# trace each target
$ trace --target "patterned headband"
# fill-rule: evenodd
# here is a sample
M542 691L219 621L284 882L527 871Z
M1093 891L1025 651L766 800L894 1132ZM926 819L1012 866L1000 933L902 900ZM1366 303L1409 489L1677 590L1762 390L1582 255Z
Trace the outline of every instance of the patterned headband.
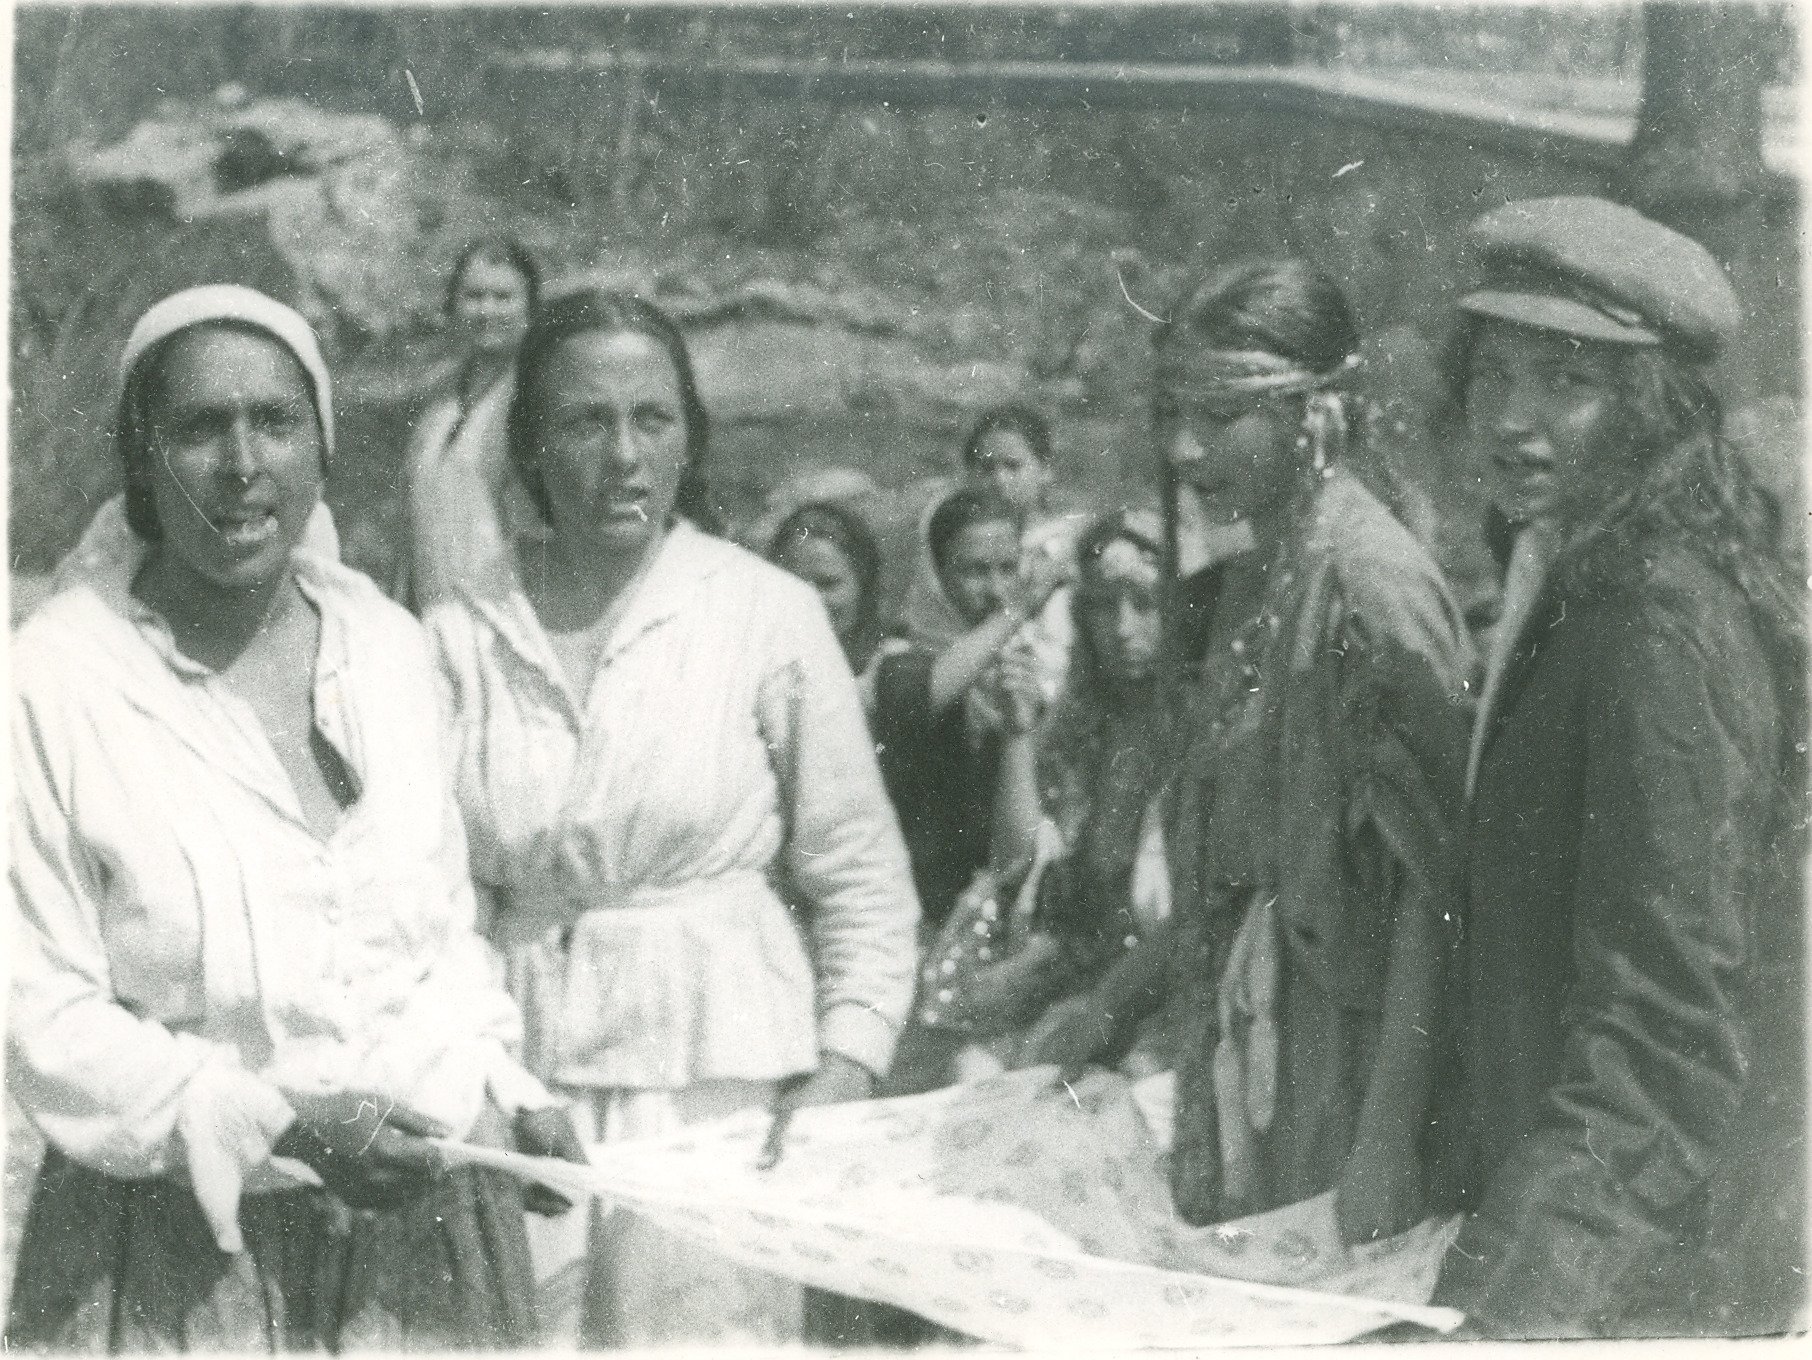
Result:
M1203 352L1192 366L1192 376L1199 375L1198 380L1174 384L1173 389L1209 398L1232 396L1288 395L1319 390L1331 386L1360 367L1360 355L1352 354L1330 369L1318 372L1285 357L1261 350L1210 350Z

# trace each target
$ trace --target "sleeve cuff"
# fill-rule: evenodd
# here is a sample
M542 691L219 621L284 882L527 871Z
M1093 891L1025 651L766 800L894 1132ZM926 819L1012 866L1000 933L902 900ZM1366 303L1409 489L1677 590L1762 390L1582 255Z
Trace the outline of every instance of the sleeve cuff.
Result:
M821 1051L838 1053L862 1065L878 1078L886 1076L899 1036L897 1026L869 1006L854 1002L840 1002L826 1011L819 1021L819 1046Z
M487 1078L487 1090L493 1103L510 1118L524 1112L563 1107L564 1103L549 1092L543 1083L511 1056L500 1042L492 1042Z
M198 1069L184 1088L177 1119L177 1131L184 1150L187 1169L197 1201L221 1251L231 1254L245 1249L239 1225L239 1205L249 1174L269 1161L273 1145L295 1119L295 1113L283 1095L271 1084L226 1062L211 1062Z

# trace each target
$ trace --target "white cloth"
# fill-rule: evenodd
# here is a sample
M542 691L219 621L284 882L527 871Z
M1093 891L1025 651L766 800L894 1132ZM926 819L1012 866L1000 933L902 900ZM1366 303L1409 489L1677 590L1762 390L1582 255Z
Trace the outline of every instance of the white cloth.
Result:
M803 1110L792 1123L783 1160L769 1173L753 1169L768 1119L757 1110L665 1138L597 1147L590 1168L528 1159L484 1149L451 1154L545 1179L568 1193L602 1195L659 1226L743 1263L841 1293L897 1305L989 1342L1069 1351L1332 1343L1405 1319L1447 1331L1461 1314L1426 1305L1459 1219L1432 1219L1392 1239L1348 1248L1339 1239L1331 1194L1228 1224L1194 1227L1179 1221L1171 1205L1163 1160L1173 1076L1166 1074L1136 1084L1100 1071L1064 1086L1046 1066L913 1097Z
M143 312L129 334L118 363L119 386L123 395L124 382L141 357L158 342L185 329L212 322L234 322L264 331L290 351L305 371L322 432L324 464L331 464L335 448L335 430L330 376L315 333L306 319L293 309L256 290L236 284L210 284L187 288L162 299Z
M772 1345L798 1340L802 1330L802 1288L794 1281L734 1263L691 1238L674 1235L638 1213L597 1202L581 1203L574 1212L551 1219L531 1219L529 1225L543 1344L557 1348L632 1348L679 1343L695 1345ZM777 1085L765 1082L705 1081L678 1092L635 1090L573 1092L569 1109L582 1141L601 1146L604 1159L615 1145L671 1138L749 1110L764 1113L772 1108Z
M494 597L463 590L427 615L450 693L459 792L469 831L474 877L497 891L496 938L513 948L531 1067L565 1087L674 1089L713 1079L774 1080L815 1067L821 1050L836 1051L884 1073L912 997L917 906L904 846L882 786L851 675L815 591L787 573L679 521L625 607L586 696L574 695L519 584Z
M46 1137L74 1160L118 1177L190 1173L224 1249L237 1247L237 1189L296 1183L268 1162L269 1147L292 1117L283 1093L366 1090L418 1109L453 1130L470 1129L489 1090L506 1110L549 1102L547 1094L505 1051L520 1035L516 1007L489 976L464 869L464 843L441 750L431 661L418 627L361 576L322 558L297 554L298 584L322 618L313 696L318 728L354 775L359 795L327 842L317 839L254 711L215 675L179 653L165 623L129 594L135 559L109 555L43 605L13 638L14 900L9 1087Z

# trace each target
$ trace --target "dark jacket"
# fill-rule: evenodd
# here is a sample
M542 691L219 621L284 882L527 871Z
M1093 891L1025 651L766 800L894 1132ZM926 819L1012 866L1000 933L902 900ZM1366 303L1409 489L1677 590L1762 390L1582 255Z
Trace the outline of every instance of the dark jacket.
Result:
M1178 1212L1191 1223L1215 1222L1308 1198L1335 1183L1345 1166L1376 1059L1392 945L1404 912L1444 912L1457 896L1456 849L1469 705L1464 694L1470 659L1461 616L1435 566L1417 540L1358 479L1341 469L1326 481L1273 568L1270 641L1206 658L1194 734L1178 779L1170 836L1174 890L1187 941L1176 957L1177 991L1198 1017L1179 1067L1171 1184ZM1221 1108L1215 1077L1221 995L1245 987L1227 976L1232 947L1247 913L1260 903L1275 907L1274 951L1279 977L1267 1022L1277 1035L1274 1061L1261 1053L1257 1066L1274 1071L1275 1108L1267 1128L1255 1129L1249 1173L1227 1154L1227 1124L1241 1114Z
M1760 632L1741 592L1696 552L1678 543L1607 542L1578 564L1557 568L1515 650L1488 724L1472 809L1460 977L1463 1147L1469 1216L1440 1281L1435 1301L1465 1309L1488 1334L1531 1337L1733 1332L1769 1325L1731 1315L1730 1295L1769 1271L1792 1280L1779 1238L1756 1249L1718 1241L1794 1191L1792 1139L1804 1125L1797 1055L1799 906L1776 855L1784 713Z

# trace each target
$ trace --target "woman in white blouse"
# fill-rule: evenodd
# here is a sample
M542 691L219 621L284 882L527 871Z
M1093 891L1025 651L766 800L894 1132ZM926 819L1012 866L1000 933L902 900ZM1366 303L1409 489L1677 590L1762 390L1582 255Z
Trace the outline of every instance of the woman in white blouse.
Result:
M525 1345L536 1339L519 1189L487 1172L444 1172L426 1134L504 1142L513 1115L518 1148L580 1156L559 1106L509 1053L520 1036L517 1009L488 976L436 714L434 670L420 629L365 578L302 546L333 444L328 374L305 320L250 289L209 286L168 297L140 319L125 348L118 423L130 549L81 557L13 643L13 947L8 1086L49 1143L20 1250L7 1338L14 1347L87 1350L323 1350Z
M917 907L902 842L880 781L854 683L820 602L807 584L687 522L700 508L706 420L682 336L664 313L633 297L582 290L546 305L523 344L508 429L511 460L546 522L543 534L519 539L511 566L487 584L471 581L427 617L453 697L459 786L477 882L495 891L494 938L504 946L525 1018L529 1066L573 1102L582 1130L599 1140L655 1135L755 1106L777 1110L867 1097L887 1066L912 994ZM596 1220L588 1243L547 1243L540 1270L576 1256L550 1284L550 1313L565 1303L568 1331L586 1344L786 1340L799 1334L799 1288L737 1268L620 1213Z
M407 454L407 539L392 594L420 614L449 593L454 579L506 551L505 519L511 490L501 434L513 360L540 297L540 273L534 257L513 237L484 237L467 245L454 262L444 306L462 353L416 425Z

